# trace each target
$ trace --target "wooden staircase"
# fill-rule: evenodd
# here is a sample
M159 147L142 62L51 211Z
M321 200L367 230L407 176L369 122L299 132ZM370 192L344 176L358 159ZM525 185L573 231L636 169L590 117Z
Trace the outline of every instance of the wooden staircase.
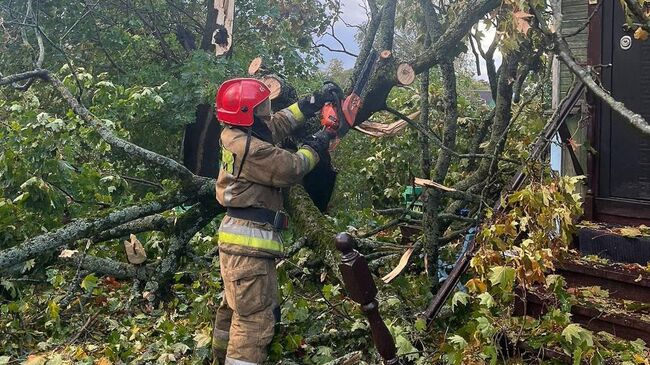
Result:
M650 240L646 237L633 238L621 236L609 227L605 229L582 228L577 237L575 247L582 256L566 260L558 265L556 273L562 275L567 283L568 290L576 299L572 306L572 320L595 332L604 331L620 338L630 340L643 339L646 343L650 343L650 269L646 264L650 259ZM515 306L515 313L519 315L527 314L536 317L543 315L555 300L552 295L541 290L534 290L519 294L526 300L518 300Z

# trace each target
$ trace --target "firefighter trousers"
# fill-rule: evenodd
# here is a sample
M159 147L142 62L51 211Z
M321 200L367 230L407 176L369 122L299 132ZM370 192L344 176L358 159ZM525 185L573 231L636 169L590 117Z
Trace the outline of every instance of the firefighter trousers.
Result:
M221 250L220 255L220 269L224 284L224 293L221 304L217 310L213 335L213 353L221 364L230 365L251 365L260 364L266 360L268 348L274 335L274 329L279 308L278 303L278 287L275 259L227 254Z

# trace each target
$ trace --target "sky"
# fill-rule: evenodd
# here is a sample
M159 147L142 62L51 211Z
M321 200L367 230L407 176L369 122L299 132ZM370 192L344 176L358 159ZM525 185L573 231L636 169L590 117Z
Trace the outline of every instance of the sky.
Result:
M336 22L334 28L334 33L340 41L344 43L348 51L355 54L359 51L355 36L357 28L348 27L345 23L352 25L359 25L363 24L368 20L363 5L365 0L341 0L342 20ZM338 59L342 61L345 68L350 68L354 66L355 58L343 53L331 52L326 49L321 47L321 52L324 58L327 63L333 59ZM327 34L323 37L314 41L318 44L322 43L334 49L342 49L337 41Z
M348 27L345 23L352 25L359 25L363 24L368 20L364 8L365 0L341 0L342 17L343 21L340 20L335 23L334 32L339 40L344 43L348 51L355 54L358 53L358 46L355 37L357 29L352 27ZM322 47L320 49L326 63L323 68L333 59L341 60L345 68L350 68L354 66L355 58L346 54L337 52L332 52ZM333 49L342 49L337 41L327 34L321 38L314 40L318 44L324 44ZM481 42L484 50L488 48L495 34L494 29L483 31L487 34ZM485 65L485 61L481 58L481 76L476 76L477 79L487 81ZM497 51L495 55L496 66L499 67L501 60L501 54Z

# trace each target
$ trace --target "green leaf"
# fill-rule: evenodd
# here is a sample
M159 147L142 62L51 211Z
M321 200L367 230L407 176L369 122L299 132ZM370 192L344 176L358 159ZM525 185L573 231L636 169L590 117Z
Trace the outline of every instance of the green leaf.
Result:
M467 304L470 297L467 293L461 292L456 292L453 297L452 300L451 305L452 307L452 311L455 311L455 307L460 303L460 304L465 305Z
M16 197L12 202L15 204L21 203L25 201L29 198L30 194L29 192L23 192L23 193Z
M11 357L7 356L0 356L0 365L3 365L8 364L11 359Z
M426 321L422 318L418 318L415 322L414 326L417 331L419 332L423 332L426 328Z
M416 351L416 350L410 341L404 336L400 334L395 338L397 350L398 355L402 355Z
M640 353L646 351L647 351L646 342L639 338L638 339L634 341L630 341L630 345L634 348L635 351Z
M183 343L180 342L173 345L172 346L172 350L177 354L184 354L191 349L190 348L190 347Z
M555 291L557 289L561 288L565 285L565 281L563 277L560 275L555 274L551 274L546 276L546 284L547 288L549 288Z
M589 347L593 346L593 337L591 332L581 327L579 324L572 323L567 325L563 331L562 330L562 335L568 343L573 345L578 346L584 343Z
M392 298L389 298L384 301L384 305L388 307L397 307L403 302L398 298L394 297L390 297Z
M454 335L448 338L449 341L454 347L462 350L463 349L469 344L467 342L462 336L458 335Z
M499 266L497 267L493 267L489 275L489 279L492 285L498 285L504 290L509 290L513 286L515 275L515 269L511 267L503 266Z
M495 307L496 303L493 297L490 293L486 292L479 295L477 296L480 300L480 305L489 308Z
M59 315L60 309L58 304L54 301L49 301L48 306L48 313L50 317L50 319L54 320L58 320L59 319Z
M494 326L492 326L491 321L487 318L482 316L477 318L476 317L477 325L477 330L480 331L484 338L490 338L494 333Z
M573 365L580 365L582 362L582 356L583 352L582 348L578 347L573 353Z
M194 338L193 338L196 343L196 347L199 348L206 347L211 344L212 340L212 337L210 333L210 329L209 328L205 328L201 330L200 330L195 333Z
M84 278L80 284L81 287L88 293L92 292L92 290L96 287L98 282L98 278L93 274L89 274Z
M29 271L35 267L35 259L31 259L24 262L22 270L22 273Z
M303 338L302 336L296 334L294 335L289 335L285 337L286 349L289 351L293 351L297 349L301 346Z
M330 300L340 294L340 285L336 285L328 284L322 287L324 297L328 300Z

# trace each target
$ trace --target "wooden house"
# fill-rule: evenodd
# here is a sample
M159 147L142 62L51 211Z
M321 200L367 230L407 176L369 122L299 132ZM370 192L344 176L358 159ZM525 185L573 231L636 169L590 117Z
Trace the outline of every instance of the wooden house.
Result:
M576 170L585 172L586 178L584 189L584 220L595 222L579 230L574 246L582 256L600 257L594 260L579 259L560 263L558 269L572 290L580 291L587 287L596 287L607 290L608 304L599 306L587 301L572 306L573 320L594 331L606 331L620 337L632 340L639 338L650 342L650 320L641 313L616 309L626 307L621 303L634 303L643 306L650 302L650 274L647 268L650 261L650 237L643 237L641 224L650 226L650 136L645 135L602 102L587 92L573 110L567 122L574 144L564 146L561 154L560 169L564 175L576 175ZM584 27L583 31L567 39L578 63L591 69L595 79L617 100L622 102L633 111L650 121L650 41L636 40L627 25L622 2L617 0L562 0L562 35L573 34ZM553 76L553 101L556 108L572 88L575 79L567 67L555 61ZM526 298L528 305L522 312L536 314L543 313L544 302L531 296ZM576 158L572 158L569 148L575 151Z
M587 95L569 120L569 128L577 145L576 151L583 170L587 172L585 195L585 218L592 221L629 225L650 224L650 136L644 135L605 104ZM588 27L580 33L567 39L579 63L589 66L601 84L616 99L623 102L627 107L650 120L650 41L636 40L627 24L621 2L616 0L562 0L562 34L571 34L589 22ZM556 62L553 84L555 104L565 95L573 83L573 76L566 67ZM575 174L574 166L566 149L562 153L561 169L563 174Z

